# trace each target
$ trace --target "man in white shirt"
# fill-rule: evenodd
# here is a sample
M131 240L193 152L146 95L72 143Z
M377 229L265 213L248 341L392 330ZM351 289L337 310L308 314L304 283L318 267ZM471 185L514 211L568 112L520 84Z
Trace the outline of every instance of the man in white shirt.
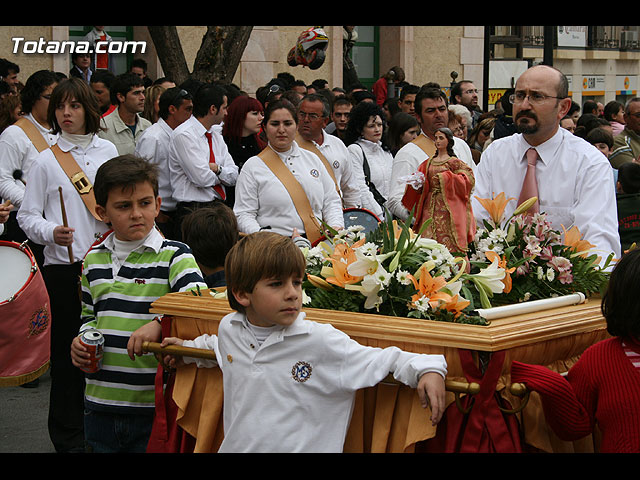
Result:
M170 173L168 164L169 148L172 133L176 128L191 117L193 109L193 103L191 95L184 89L174 87L163 92L159 100L159 120L144 132L137 144L135 151L136 155L147 159L158 166L158 172L159 194L162 200L160 213L156 219L156 223L166 238L171 239L175 238L173 217L176 211L177 203L173 196Z
M99 133L100 137L110 141L116 146L119 155L130 154L134 153L136 144L145 129L151 126L151 122L139 114L144 110L145 90L142 79L135 74L127 73L117 77L111 91L112 102L117 106L115 110L102 118L101 123L104 130Z
M395 156L391 174L391 183L389 197L386 205L391 213L402 220L406 220L410 213L401 202L407 185L407 177L418 171L419 165L436 152L434 141L436 132L439 128L448 127L448 104L446 96L439 87L426 86L421 88L416 97L414 104L416 115L421 127L421 133L418 138L402 147ZM470 148L464 140L454 136L454 144L453 149L456 157L463 161L475 172L476 165L473 160Z
M297 140L300 147L316 153L313 149L306 148L306 142L310 142L324 157L332 169L343 204L343 208L357 208L361 207L360 190L352 170L349 153L342 140L335 136L328 134L324 129L330 121L330 109L327 99L320 94L309 94L303 98L298 108L298 136ZM298 141L300 137L303 141Z
M503 192L508 197L516 198L507 205L504 213L507 219L518 205L527 167L526 152L533 147L537 151L538 159L535 165L539 203L539 212L545 213L553 228L562 231L562 226L568 229L575 224L586 240L595 245L604 261L611 251L619 258L620 252L613 171L606 157L592 145L559 126L559 122L566 114L571 104L566 77L558 70L549 66L539 65L531 68L519 77L512 97L514 121L520 133L493 141L482 155L476 171L476 185L472 205L475 217L479 223L489 215L474 197L491 198Z
M232 158L217 126L225 119L227 105L227 97L224 90L219 85L205 84L194 93L193 106L193 115L174 130L169 145L169 166L174 199L177 203L175 223L178 237L182 218L192 210L209 205L215 201L224 201L226 197L224 185L235 186L238 174L238 168Z

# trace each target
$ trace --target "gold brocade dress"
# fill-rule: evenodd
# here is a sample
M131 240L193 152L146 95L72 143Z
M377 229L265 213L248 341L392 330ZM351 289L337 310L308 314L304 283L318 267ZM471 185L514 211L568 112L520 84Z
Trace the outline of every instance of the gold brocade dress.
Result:
M452 157L441 159L437 156L432 159L426 161L425 182L418 205L415 229L418 230L424 221L431 217L432 221L421 236L433 239L444 245L452 252L466 252L468 243L472 241L475 234L475 222L471 208L470 195L475 183L475 179L471 168L458 158Z

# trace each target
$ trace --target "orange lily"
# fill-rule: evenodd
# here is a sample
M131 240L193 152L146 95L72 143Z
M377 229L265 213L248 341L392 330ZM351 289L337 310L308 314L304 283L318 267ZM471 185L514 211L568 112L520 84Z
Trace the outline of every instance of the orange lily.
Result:
M414 276L409 276L418 292L412 296L412 302L415 302L424 296L428 298L431 308L435 309L439 308L440 301L447 303L451 301L452 296L440 290L447 285L447 281L441 276L432 277L424 265L420 269L420 277L417 282Z
M471 302L459 296L460 295L456 295L449 301L440 307L446 310L455 313L455 318L457 318L461 313Z
M501 257L493 251L486 251L485 255L492 264L498 258L498 267L504 269L505 273L505 277L501 280L505 286L503 292L508 293L512 290L512 279L510 274L516 270L515 267L509 268L507 266L507 261L505 257Z
M485 209L486 209L493 221L496 226L499 225L502 219L507 203L512 200L516 199L512 197L508 198L507 199L503 191L501 193L492 199L480 198L476 196L475 197Z
M362 239L350 246L343 243L338 244L329 258L333 265L333 270L334 276L326 278L327 282L344 288L345 285L358 283L364 278L361 276L353 276L348 273L347 268L349 265L357 260L355 249L365 243L365 239Z
M582 239L582 235L576 225L567 231L562 224L562 228L564 232L564 244L572 248L574 252L579 253L583 257L587 257L588 250L592 249L592 248L596 246L587 241Z

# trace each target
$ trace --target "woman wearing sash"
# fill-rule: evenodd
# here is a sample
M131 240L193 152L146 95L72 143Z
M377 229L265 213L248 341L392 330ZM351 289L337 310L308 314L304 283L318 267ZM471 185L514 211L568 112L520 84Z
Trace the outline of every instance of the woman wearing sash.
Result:
M452 252L466 252L468 244L473 240L475 233L475 221L472 213L470 195L475 183L473 172L467 164L454 156L453 147L453 133L447 128L441 128L435 131L436 155L426 160L419 166L418 170L424 177L421 193L414 205L415 217L413 227L416 232L428 218L433 220L423 233L424 237L431 238L446 246ZM403 203L409 208L411 203L407 199L414 188L408 185Z
M331 179L320 159L313 153L298 147L294 139L297 131L297 117L294 106L284 99L269 103L265 112L264 127L269 145L258 155L250 158L244 165L237 180L234 210L237 217L240 231L248 234L261 230L269 230L291 237L295 230L304 235L312 242L321 237L319 221L323 221L334 228L342 228L344 224L341 200Z
M93 194L92 186L98 166L119 154L112 143L97 136L100 126L100 112L97 100L87 83L77 77L60 82L51 94L47 115L54 134L60 134L57 144L41 152L33 161L18 218L20 226L31 240L45 246L42 272L51 303L51 387L49 413L49 434L57 452L84 451L83 421L84 373L71 364L70 353L71 340L79 333L81 305L79 293L79 281L84 256L93 243L108 230L108 226L93 216L90 205ZM75 185L70 179L70 171L77 173Z

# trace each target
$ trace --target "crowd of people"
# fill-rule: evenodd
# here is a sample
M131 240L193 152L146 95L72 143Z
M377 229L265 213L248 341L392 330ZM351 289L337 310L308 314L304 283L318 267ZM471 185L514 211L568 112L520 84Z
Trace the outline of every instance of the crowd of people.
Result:
M52 317L67 320L52 323L52 384L48 429L57 451L85 451L85 441L93 451L118 451L118 439L102 434L116 422L126 422L132 433L123 450L144 452L151 430L154 407L155 359L141 361L143 341L162 339L161 321L147 312L152 299L169 292L229 286L231 304L239 313L225 322L220 339L207 337L194 342L220 354L244 338L238 326L247 326L260 344L277 328L302 322L299 261L276 253L287 248L278 239L293 239L293 245L310 245L323 236L325 226L344 228L346 209L357 209L375 218L427 218L447 209L446 184L465 192L456 199L457 212L443 221L451 233L443 241L453 250L464 251L484 213L474 197L490 198L501 192L518 200L532 174L536 211L547 213L554 228L575 226L597 250L618 256L638 239L640 187L639 99L606 105L600 112L573 115L565 76L552 67L535 66L525 72L488 113L480 110L477 87L467 79L454 84L448 97L438 83L408 84L400 67L395 67L370 89L354 83L346 90L319 79L308 85L288 73L280 73L251 95L232 84L205 83L190 79L177 86L168 78L149 80L144 62L136 61L129 72L116 75L105 69L91 69L93 59L77 57L69 75L39 70L20 85L18 66L5 61L1 66L0 198L1 239L29 243L39 262L50 295ZM443 356L415 356L402 351L367 350L361 363L353 363L337 418L341 417L355 390L382 378L357 378L366 362L380 362L381 368L402 371L399 377L431 402L434 423L440 419L446 366ZM228 451L241 449L255 414L250 393L224 417ZM103 370L86 376L80 369L87 359L78 334L96 325L107 333ZM321 331L306 348L314 353L326 342L335 342L335 363L358 350L334 332ZM407 204L408 179L422 168L431 183L429 197ZM319 440L286 421L304 448L315 449ZM225 376L225 395L239 396L231 368L219 361ZM342 440L331 426L321 435L327 448L340 450ZM260 451L273 431L265 425L261 436L254 436L250 447ZM256 270L248 284L240 273L247 258L254 258ZM224 267L232 255L238 272ZM258 381L247 392L265 389Z

